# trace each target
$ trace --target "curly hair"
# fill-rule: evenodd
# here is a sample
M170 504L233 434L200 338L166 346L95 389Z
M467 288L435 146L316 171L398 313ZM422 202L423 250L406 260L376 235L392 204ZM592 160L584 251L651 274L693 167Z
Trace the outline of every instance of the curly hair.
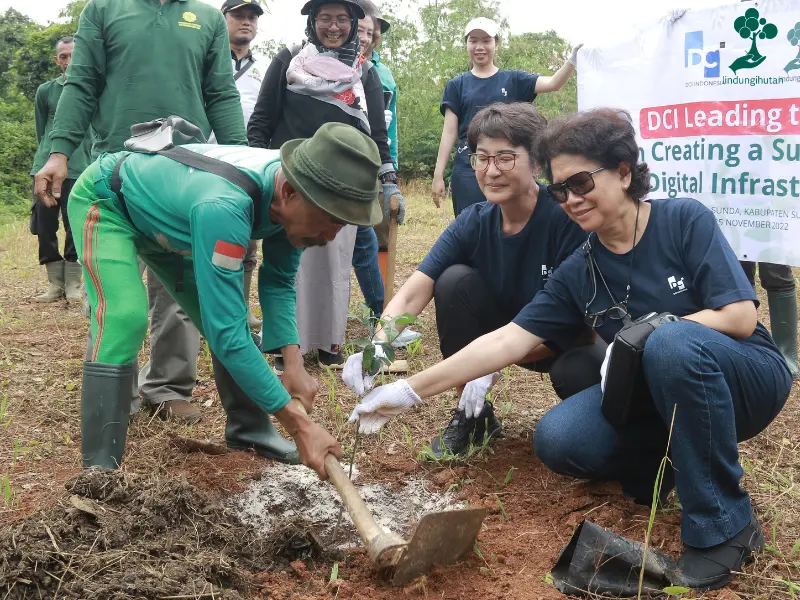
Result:
M639 150L630 114L626 110L611 108L597 108L554 119L540 138L536 151L536 161L541 165L548 180L552 182L551 160L560 155L581 155L607 169L615 169L624 162L631 170L631 182L626 194L635 201L641 200L650 190L650 174L648 166L645 162L639 162Z
M545 132L547 125L546 119L540 115L531 103L493 103L480 110L471 121L468 131L467 139L471 152L475 152L480 138L505 139L509 141L512 146L523 147L529 154L530 164L532 168L536 169L535 152L539 138Z

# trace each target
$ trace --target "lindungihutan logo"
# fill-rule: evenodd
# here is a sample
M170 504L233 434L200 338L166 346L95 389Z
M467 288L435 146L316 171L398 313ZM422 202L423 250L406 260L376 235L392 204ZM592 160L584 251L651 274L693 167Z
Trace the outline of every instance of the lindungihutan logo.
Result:
M178 22L178 26L195 29L200 29L200 24L196 23L197 17L195 13L189 11L185 11L182 15L183 20Z
M738 58L728 67L735 73L741 69L751 69L757 67L766 60L766 56L762 55L757 48L757 39L774 39L778 33L777 27L773 23L768 23L766 19L761 17L759 12L756 8L751 8L746 11L744 15L737 18L734 22L734 28L739 35L744 39L751 39L752 43L750 49L745 55Z
M792 46L798 47L798 51L797 56L788 62L784 69L787 73L793 70L800 69L800 21L787 33L787 39Z

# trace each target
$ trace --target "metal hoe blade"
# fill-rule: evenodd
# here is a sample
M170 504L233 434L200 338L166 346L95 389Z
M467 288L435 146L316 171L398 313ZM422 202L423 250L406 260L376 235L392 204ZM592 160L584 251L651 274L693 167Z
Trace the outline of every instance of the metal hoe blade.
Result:
M399 561L392 581L393 585L401 586L430 571L434 565L450 565L462 559L473 547L486 514L486 509L466 509L427 514L419 521L412 538Z

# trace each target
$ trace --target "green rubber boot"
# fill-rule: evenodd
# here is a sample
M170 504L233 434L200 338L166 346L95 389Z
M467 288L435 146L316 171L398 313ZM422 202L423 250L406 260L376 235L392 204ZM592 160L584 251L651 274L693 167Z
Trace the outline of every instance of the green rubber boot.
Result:
M798 378L798 311L795 289L777 292L771 291L767 292L770 317L772 336L779 350L783 356L794 380Z
M85 361L83 369L83 379L81 395L81 424L83 465L87 468L96 466L115 470L120 466L125 447L128 426L132 383L134 375L134 365L117 365Z
M258 455L288 464L301 464L295 443L284 439L273 425L268 414L249 397L244 392L214 354L212 353L214 376L221 402L227 414L225 433L226 444L230 448L240 450L254 450Z

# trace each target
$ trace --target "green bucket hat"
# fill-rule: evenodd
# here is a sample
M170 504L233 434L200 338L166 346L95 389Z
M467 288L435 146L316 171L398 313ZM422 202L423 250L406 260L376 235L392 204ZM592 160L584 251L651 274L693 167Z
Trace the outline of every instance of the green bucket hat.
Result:
M373 140L350 125L333 122L322 125L311 138L290 140L281 146L280 154L283 171L292 187L306 199L328 214L349 224L371 226L382 222L383 216L378 200L378 172L381 166L380 154Z

